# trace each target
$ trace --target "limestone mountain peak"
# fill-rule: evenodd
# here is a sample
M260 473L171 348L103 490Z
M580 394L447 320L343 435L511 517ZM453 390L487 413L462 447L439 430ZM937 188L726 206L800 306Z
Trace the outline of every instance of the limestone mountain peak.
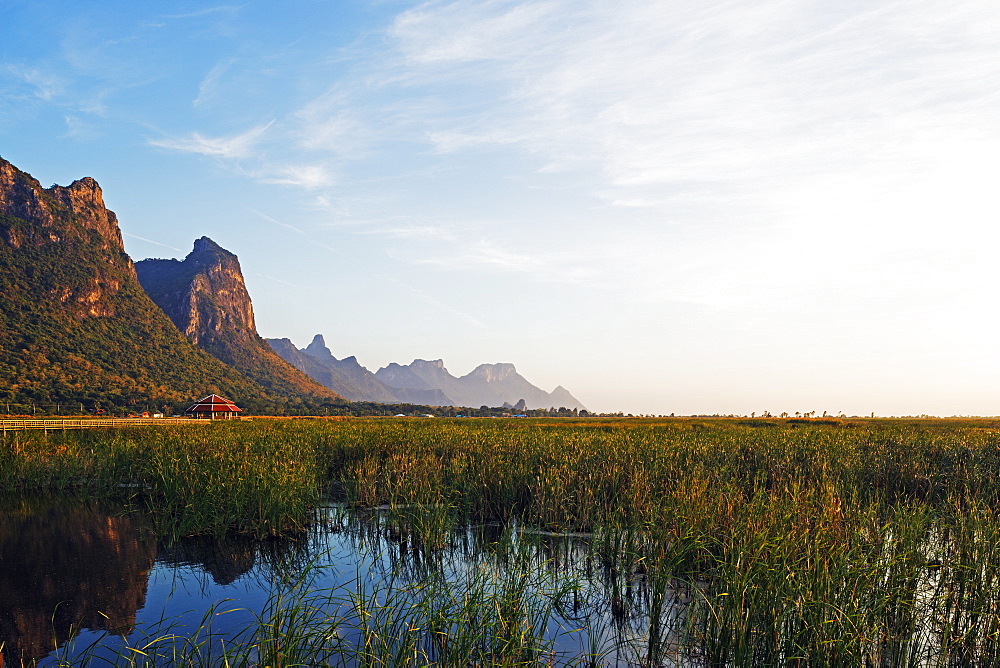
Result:
M124 250L116 216L104 206L102 193L96 181L89 177L78 180L66 187L55 185L46 189L33 177L0 158L0 215L6 218L0 226L0 243L26 254L56 255L86 248L101 254L103 261L99 263L87 263L87 269L75 272L76 281L53 280L44 288L38 283L35 289L43 289L34 297L58 304L60 309L80 319L113 316L116 312L117 297L124 283L136 280L132 264Z
M316 358L325 364L332 364L338 361L326 345L325 340L322 334L316 334L309 345L302 351L306 354Z
M154 259L144 260L136 264L139 279L145 289L176 325L194 344L209 343L220 337L225 338L234 332L256 333L252 303L246 288L237 256L224 249L206 236L195 241L193 249L183 261Z
M326 353L330 353L330 352L326 344L324 336L321 334L316 334L306 349L313 351Z
M236 255L225 249L207 236L203 236L194 242L193 249L191 255L200 255L211 254L229 259L229 258L236 259Z

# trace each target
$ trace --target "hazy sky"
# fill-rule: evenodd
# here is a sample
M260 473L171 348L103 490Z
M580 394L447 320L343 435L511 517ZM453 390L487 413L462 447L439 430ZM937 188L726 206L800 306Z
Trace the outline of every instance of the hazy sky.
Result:
M561 383L593 410L641 413L822 412L857 414L1000 414L1000 260L1000 2L984 1L650 1L572 0L435 2L298 0L234 3L0 0L0 155L48 185L93 175L119 219L132 258L183 257L204 234L240 256L262 336L290 338L301 347L322 332L336 357L354 355L372 371L390 362L441 358L456 376L483 362L513 362L530 381L548 390Z

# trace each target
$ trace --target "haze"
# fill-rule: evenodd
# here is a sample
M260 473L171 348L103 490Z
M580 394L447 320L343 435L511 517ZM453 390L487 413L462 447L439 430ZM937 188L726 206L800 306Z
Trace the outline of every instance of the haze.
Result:
M579 0L452 2L304 1L207 6L203 3L3 2L0 10L0 154L48 185L93 175L119 219L131 257L183 257L203 234L240 256L262 336L290 338L301 347L321 332L336 357L354 355L372 371L390 362L442 358L455 376L485 362L512 362L527 379L548 391L561 383L592 410L658 414L800 412L895 415L992 415L1000 413L997 339L998 156L1000 152L1000 5L994 2L612 2Z

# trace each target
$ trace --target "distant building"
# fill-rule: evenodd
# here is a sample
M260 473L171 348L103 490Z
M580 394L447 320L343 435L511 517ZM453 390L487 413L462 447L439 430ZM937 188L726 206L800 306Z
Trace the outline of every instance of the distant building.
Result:
M201 399L185 411L196 418L207 419L230 419L237 418L242 411L236 404L215 394L211 394Z

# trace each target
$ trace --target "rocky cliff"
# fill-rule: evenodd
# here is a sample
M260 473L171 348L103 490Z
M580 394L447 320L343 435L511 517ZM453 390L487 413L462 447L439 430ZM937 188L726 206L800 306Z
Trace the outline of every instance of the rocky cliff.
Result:
M115 314L114 296L122 289L122 276L135 279L132 264L124 250L116 216L104 206L102 191L96 181L89 177L78 180L66 187L55 185L47 189L41 187L40 182L0 158L0 212L10 218L4 226L3 240L12 252L23 250L25 256L38 249L75 246L88 246L101 253L105 262L89 267L85 280L63 281L45 281L45 298L57 301L61 307L77 316L110 316Z
M91 178L83 178L68 185L43 188L37 180L0 158L0 401L13 403L13 413L51 406L54 410L69 403L91 407L96 404L183 410L189 402L212 391L227 396L254 412L275 398L260 385L190 344L143 291L130 258L124 251L116 215L106 208L100 186Z
M8 230L7 242L15 248L26 242L33 243L45 242L41 239L47 236L49 241L56 242L65 238L86 239L91 232L97 236L93 238L101 249L125 253L116 215L105 207L101 188L92 177L84 177L65 187L56 185L46 189L34 178L19 170L10 163L0 157L0 213L34 223L35 230L27 230L28 238L23 237L18 231Z
M225 342L234 336L245 338L257 333L251 300L246 288L237 256L224 249L206 236L194 241L193 251L182 261L171 259L145 259L136 264L139 279L145 290L192 343L208 346Z
M300 394L332 399L340 398L340 395L310 378L277 355L257 333L251 300L245 285L238 257L206 237L196 240L193 249L182 261L174 259L146 259L135 264L139 280L147 293L189 340L223 362L232 366L264 387L283 394Z

